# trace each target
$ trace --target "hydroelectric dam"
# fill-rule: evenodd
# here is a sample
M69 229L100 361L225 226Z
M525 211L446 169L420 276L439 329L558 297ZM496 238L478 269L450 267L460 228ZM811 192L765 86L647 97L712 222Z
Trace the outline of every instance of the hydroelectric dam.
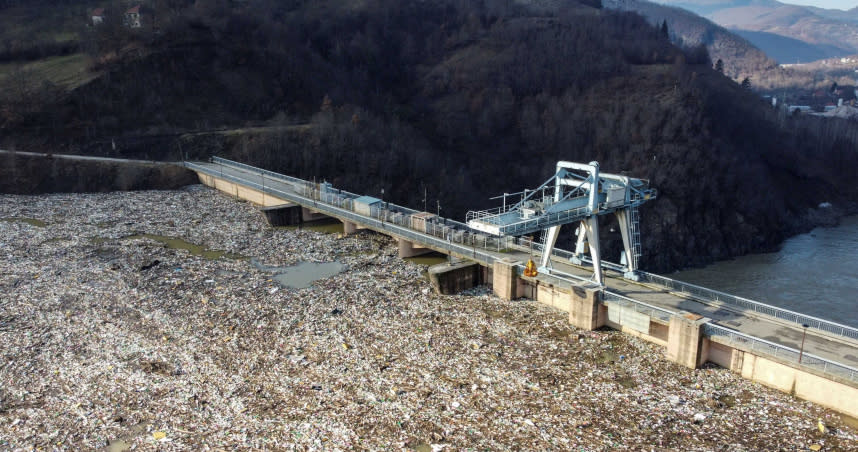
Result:
M459 263L438 265L429 270L436 289L445 294L485 282L501 299L529 298L568 313L570 325L586 330L609 327L665 347L665 358L694 369L710 361L752 380L858 418L858 329L638 270L637 261L641 253L637 207L658 195L645 181L600 172L597 163L558 162L557 172L537 189L503 196L502 207L490 211L470 212L464 223L335 188L329 184L308 181L216 157L207 162L185 162L184 166L197 173L202 183L260 207L268 217L295 222L331 217L343 222L346 235L363 227L392 237L398 242L400 258L435 250L456 258ZM622 265L603 261L599 255L597 215L617 214L625 247ZM562 224L578 224L578 240L574 252L553 247ZM542 233L541 242L523 237Z

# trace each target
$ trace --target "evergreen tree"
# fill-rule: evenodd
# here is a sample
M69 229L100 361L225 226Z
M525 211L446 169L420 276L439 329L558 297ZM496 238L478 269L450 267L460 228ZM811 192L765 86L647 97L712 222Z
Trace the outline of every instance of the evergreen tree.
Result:
M750 77L746 77L742 80L741 85L743 89L750 90L751 88L751 82L749 78Z
M723 74L724 72L724 65L722 59L719 58L716 63L715 66L715 70L720 73Z
M665 39L669 39L669 31L668 26L665 19L662 23L661 28L660 26L660 31L662 35Z

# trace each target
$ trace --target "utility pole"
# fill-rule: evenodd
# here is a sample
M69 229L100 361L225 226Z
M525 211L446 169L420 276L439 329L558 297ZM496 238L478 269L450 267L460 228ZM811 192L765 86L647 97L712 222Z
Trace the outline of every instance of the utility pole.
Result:
M802 343L801 341L800 352L798 361L799 365L802 361L803 353L803 349L806 336L807 328L810 326L807 324L802 324L803 330Z
M440 204L440 200L436 200L437 202L437 216L441 217L440 216L440 211L441 209Z

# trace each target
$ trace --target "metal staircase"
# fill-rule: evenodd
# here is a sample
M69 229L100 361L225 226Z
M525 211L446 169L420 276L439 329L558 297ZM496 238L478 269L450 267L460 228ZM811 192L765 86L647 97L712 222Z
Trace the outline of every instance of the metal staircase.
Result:
M639 268L639 259L642 254L642 249L640 227L640 214L637 205L633 205L629 207L630 223L630 232L632 256L631 257L632 268Z

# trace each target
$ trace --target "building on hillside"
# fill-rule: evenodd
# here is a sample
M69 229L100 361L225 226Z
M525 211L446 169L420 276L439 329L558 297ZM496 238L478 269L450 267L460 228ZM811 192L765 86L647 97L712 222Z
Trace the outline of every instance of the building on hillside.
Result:
M130 28L140 28L141 26L140 4L127 10L124 15L124 24Z
M94 27L104 22L105 15L104 14L104 8L97 8L92 11L91 16L91 22Z

